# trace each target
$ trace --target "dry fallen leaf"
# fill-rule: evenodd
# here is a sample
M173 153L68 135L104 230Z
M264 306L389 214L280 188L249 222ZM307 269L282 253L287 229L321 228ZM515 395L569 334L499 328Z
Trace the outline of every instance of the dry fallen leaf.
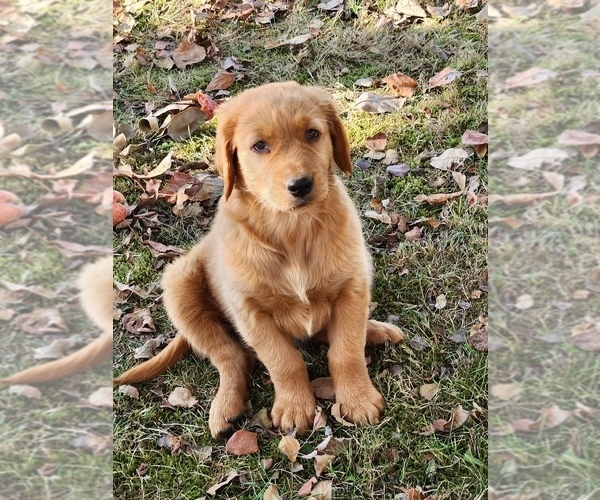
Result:
M217 74L213 78L210 82L205 90L208 92L216 90L223 90L228 89L234 82L237 76L233 73L230 73L224 70L219 70Z
M430 90L437 87L446 85L450 83L461 76L462 72L453 69L449 67L447 67L442 70L429 79L428 83L428 87Z
M587 317L585 322L574 327L571 332L571 336L567 340L568 343L582 350L600 352L600 318L591 317Z
M168 402L173 406L186 407L190 408L197 404L198 400L192 396L191 392L187 388L181 387L176 387L171 393L168 398Z
M274 484L270 484L263 494L263 500L279 500L282 498L281 497L277 488Z
M335 419L336 421L344 426L353 427L357 424L347 421L343 418L346 415L342 415L341 410L341 406L339 403L335 403L332 407L331 410L331 414Z
M9 394L13 394L19 396L23 396L28 398L37 399L41 399L42 394L39 388L33 386L25 385L13 385L8 388Z
M396 111L402 107L405 101L405 98L396 98L387 96L383 96L369 92L363 92L354 103L355 106L364 111L371 113L383 113Z
M553 192L539 193L524 193L504 195L489 195L488 202L491 204L500 202L509 205L519 205L530 204L536 201L545 200L553 197L559 194L558 190Z
M518 297L515 304L515 307L522 310L531 308L534 304L534 300L532 296L529 294L523 294Z
M258 452L257 434L242 429L235 432L227 441L225 451L238 456L242 456Z
M512 167L524 170L536 170L548 165L552 166L558 164L563 160L569 157L570 155L568 151L552 148L539 148L528 152L524 155L509 158L507 164Z
M326 470L336 457L333 455L327 454L322 455L318 455L314 457L314 465L317 478L320 477L325 470Z
M490 389L490 393L495 397L505 401L509 400L521 391L519 385L514 383L508 383L504 384L502 383L493 385Z
M447 303L446 297L445 294L440 294L440 295L436 297L436 300L435 305L436 309L442 309L446 307Z
M388 76L384 78L385 84L386 82L396 96L401 97L410 97L414 95L416 91L418 83L413 79L401 73L395 73Z
M437 384L433 383L431 384L424 384L420 386L419 390L419 394L424 398L428 400L432 400L439 391Z
M408 17L419 17L424 18L428 16L421 6L418 0L399 0L394 7L395 11Z
M330 480L324 481L318 483L314 486L312 490L311 497L317 500L332 500L332 488L333 482Z
M582 154L588 158L591 158L597 155L600 148L600 135L578 130L566 130L559 135L558 140L559 144L571 145L576 147Z
M102 406L112 408L113 406L113 391L112 387L102 387L93 392L88 398L89 403L95 406Z
M129 385L121 385L118 389L119 394L122 394L135 399L139 399L139 391L136 387Z
M219 489L228 484L240 475L236 470L231 470L228 474L224 480L215 484L208 489L206 493L213 496L217 493Z
M163 158L160 162L157 167L152 170L147 174L135 174L135 177L142 179L149 179L164 174L171 167L173 151L170 151L167 156Z
M451 148L446 150L441 154L435 157L430 160L430 164L435 168L442 170L451 170L455 166L463 164L465 159L469 157L469 153L463 149L457 148Z
M172 57L178 69L184 69L186 66L201 62L205 59L207 55L206 51L203 47L185 40L183 40L176 49L173 54Z
M311 383L315 396L320 399L334 399L335 395L333 383L331 377L323 377L312 380Z
M311 494L313 486L317 483L317 479L315 477L311 477L308 481L303 484L302 487L298 490L297 495L301 497L308 496Z
M466 130L463 134L460 141L464 144L471 145L479 158L484 157L487 152L488 144L488 140L489 140L487 135L476 131L470 130Z
M538 84L544 81L559 76L556 72L538 67L534 67L519 73L505 80L505 88L508 89Z
M388 138L386 134L380 132L366 139L366 145L369 150L374 151L382 151L386 148Z
M288 460L293 463L296 461L297 456L300 449L300 445L299 441L295 438L291 436L283 436L278 446L279 450L287 456Z

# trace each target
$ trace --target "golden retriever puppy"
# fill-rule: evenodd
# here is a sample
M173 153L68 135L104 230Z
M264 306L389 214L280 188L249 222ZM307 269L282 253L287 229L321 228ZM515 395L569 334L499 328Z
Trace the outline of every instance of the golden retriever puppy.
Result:
M96 365L112 356L112 256L99 260L84 267L78 278L78 285L81 291L79 296L81 304L88 317L101 329L102 333L100 337L81 349L65 357L24 370L4 379L0 379L0 384L9 385L39 383L47 382L75 374Z
M306 431L312 427L316 404L304 361L294 342L311 337L329 342L328 362L337 401L345 418L358 424L376 424L385 405L382 397L370 380L363 355L366 343L399 342L404 336L398 327L367 319L370 299L371 266L358 215L340 179L335 174L334 164L349 176L352 168L347 137L342 122L324 90L290 82L273 83L244 92L219 108L215 164L224 181L224 191L210 234L165 270L163 281L165 308L179 334L159 355L133 368L114 380L118 384L137 383L162 373L190 349L209 358L220 373L220 387L210 409L209 426L213 437L228 435L243 412L248 395L247 379L255 356L267 367L274 385L275 399L271 414L274 425L285 432L295 429Z

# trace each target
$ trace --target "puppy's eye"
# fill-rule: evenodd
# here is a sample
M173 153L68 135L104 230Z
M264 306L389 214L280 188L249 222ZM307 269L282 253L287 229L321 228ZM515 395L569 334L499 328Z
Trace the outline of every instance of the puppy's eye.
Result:
M309 129L306 134L307 139L309 140L313 140L319 137L319 131L318 131L314 129Z
M262 141L259 141L253 145L252 148L254 151L259 152L264 152L268 150L268 147L266 143Z

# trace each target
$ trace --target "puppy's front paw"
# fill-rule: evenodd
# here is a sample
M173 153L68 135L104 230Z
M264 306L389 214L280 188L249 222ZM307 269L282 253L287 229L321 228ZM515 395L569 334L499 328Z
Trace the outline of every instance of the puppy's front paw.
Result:
M369 320L367 323L367 339L366 341L367 345L375 345L384 343L397 344L406 339L401 329L391 324L377 321L375 320Z
M301 433L311 431L315 415L316 402L312 391L299 394L293 394L291 393L283 395L276 394L276 399L271 414L272 421L275 428L279 428L283 433L287 433L296 430Z
M217 394L211 405L209 415L209 428L213 438L227 438L231 436L244 416L245 406L245 397L241 394L233 394L232 392L224 393L220 391Z
M336 402L340 404L340 410L343 418L358 425L377 424L379 421L385 405L382 395L374 388L369 379L368 383L360 387L347 388L336 391Z

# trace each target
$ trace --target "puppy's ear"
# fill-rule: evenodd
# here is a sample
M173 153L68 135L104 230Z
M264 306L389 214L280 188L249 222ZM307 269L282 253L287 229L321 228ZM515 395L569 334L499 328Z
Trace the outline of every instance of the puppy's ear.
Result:
M235 183L236 173L238 168L237 155L233 142L236 125L235 120L224 115L219 116L219 123L217 128L214 159L216 168L224 181L224 196L226 201L231 194Z
M342 121L333 103L329 102L326 104L327 108L327 115L331 140L332 141L334 162L346 176L350 176L353 169L353 167L350 155L350 148L346 132Z

